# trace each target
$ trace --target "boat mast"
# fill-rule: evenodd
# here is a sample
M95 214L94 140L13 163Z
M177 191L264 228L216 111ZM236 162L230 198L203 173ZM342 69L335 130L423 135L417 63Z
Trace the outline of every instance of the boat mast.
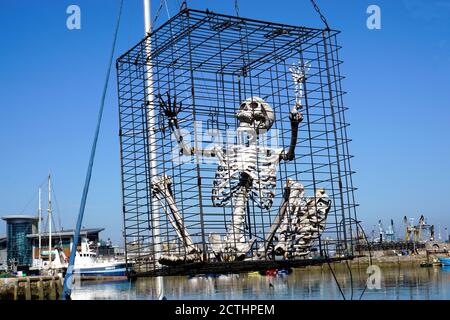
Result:
M52 259L52 210L51 191L51 176L49 173L48 180L48 214L49 234L49 242L48 246L49 256L49 269L51 269Z
M150 35L152 31L151 12L151 0L143 0L144 10L144 26L145 36L147 37L145 49L147 58L146 71L146 88L147 122L149 153L151 173L152 178L157 176L156 149L156 145L155 130L156 126L155 122L154 97L153 63L151 58L152 50L152 40ZM159 258L161 253L160 244L159 208L159 206L156 202L152 204L151 217L152 217L153 251L154 258L158 267L159 265ZM156 280L158 299L162 299L164 295L162 277L157 277Z
M41 249L42 243L41 232L41 228L42 210L41 191L41 187L39 187L38 194L38 203L39 201L38 208L38 239L39 257L38 257L40 260L41 256Z

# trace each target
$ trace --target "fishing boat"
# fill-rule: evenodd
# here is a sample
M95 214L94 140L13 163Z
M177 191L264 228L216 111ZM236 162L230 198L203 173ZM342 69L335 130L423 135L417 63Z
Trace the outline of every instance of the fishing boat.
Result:
M83 239L81 246L81 251L77 251L76 254L74 268L74 274L81 276L82 279L86 280L90 279L107 278L122 278L126 277L126 265L125 261L118 261L114 259L107 260L103 260L98 258L96 252L90 249L90 244L87 239Z
M440 261L440 262L442 266L450 266L450 257L441 257L437 259Z

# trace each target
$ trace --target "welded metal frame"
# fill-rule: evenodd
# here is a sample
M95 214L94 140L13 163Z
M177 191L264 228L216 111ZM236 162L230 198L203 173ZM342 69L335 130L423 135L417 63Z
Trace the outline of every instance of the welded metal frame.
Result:
M126 255L130 270L137 274L164 274L206 272L209 264L217 272L226 272L232 264L236 270L256 269L281 264L288 266L315 264L331 260L351 259L355 254L354 247L360 236L357 226L356 207L348 146L347 126L341 83L338 31L292 26L188 9L184 9L116 60L119 104L124 232ZM261 243L277 213L283 194L284 183L289 178L304 184L306 196L312 197L318 188L325 188L332 201L325 231L314 244L317 254L293 261L265 258L263 265L253 261L217 262L209 247L207 237L209 233L225 234L231 208L214 208L211 203L211 187L217 163L175 163L172 152L177 149L157 99L153 99L158 127L155 127L158 176L164 174L172 177L174 198L187 228L203 254L203 262L178 266L174 268L162 266L154 259L154 246L151 213L156 202L152 193L152 174L150 166L147 116L148 94L159 95L171 91L184 105L179 117L181 127L192 132L196 121L202 121L206 128L223 130L236 128L237 122L234 115L242 100L255 95L263 97L274 109L277 119L273 127L279 133L281 146L288 147L290 138L289 111L295 103L294 87L289 70L290 65L298 60L311 62L311 68L305 86L303 121L300 125L295 160L288 162L281 162L279 166L275 200L271 210L263 211L250 203L248 207L247 232ZM161 207L159 220L162 251L168 251L173 241L180 247L175 233ZM152 42L151 53L154 75L154 92L148 92L145 74L148 61L146 55L149 38ZM212 142L206 138L202 143Z

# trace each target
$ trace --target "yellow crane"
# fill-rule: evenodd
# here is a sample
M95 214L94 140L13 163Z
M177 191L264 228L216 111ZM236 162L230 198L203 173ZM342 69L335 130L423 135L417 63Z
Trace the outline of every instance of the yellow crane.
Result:
M408 219L406 216L404 217L405 231L405 241L409 242L411 239L411 233L413 236L413 240L414 242L418 242L422 241L422 233L423 227L425 224L425 219L423 215L421 215L419 219L418 223L415 227L413 223L414 222L408 223Z

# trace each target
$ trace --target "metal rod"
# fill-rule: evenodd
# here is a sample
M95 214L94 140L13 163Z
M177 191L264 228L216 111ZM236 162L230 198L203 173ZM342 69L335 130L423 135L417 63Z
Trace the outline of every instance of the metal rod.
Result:
M341 49L334 39L338 32L325 30L325 42L323 30L283 25L192 10L185 10L152 31L150 35L120 57L117 64L119 102L124 223L128 259L135 260L134 269L137 275L150 272L154 275L167 274L176 269L158 267L154 258L155 246L174 242L173 252L183 252L183 241L172 226L177 221L164 212L167 203L157 204L155 195L149 192L156 167L159 175L170 175L173 179L173 187L170 195L179 210L180 217L193 242L206 258L202 263L224 263L209 245L226 236L234 204L233 198L222 207L211 201L211 189L217 181L216 175L222 168L213 160L200 158L200 153L190 156L180 155L175 140L171 137L166 117L160 113L156 94L168 92L178 100L180 126L188 131L182 137L196 149L200 146L223 145L213 150L220 152L236 144L232 132L237 125L236 112L244 97L256 95L265 100L273 107L276 118L271 136L261 136L259 141L269 148L287 147L291 137L289 114L283 110L295 104L295 85L291 82L288 67L302 57L311 63L307 86L308 110L303 123L299 126L296 158L278 167L272 209L258 208L254 200L258 200L256 187L260 188L260 181L254 183L255 192L247 204L247 219L251 224L251 233L259 249L269 233L277 228L276 216L282 200L284 181L291 179L302 183L313 214L315 203L312 199L316 190L325 188L332 202L325 230L320 238L311 243L312 247L320 249L322 258L345 252L345 242L350 241L353 220L346 219L341 228L338 222L356 207L350 180L352 172L347 164L351 158L347 150L346 124L342 114L347 109L341 101L343 93L340 82L343 78L337 70L342 62L336 53ZM250 253L242 264L263 257ZM153 218L154 205L159 205L159 220ZM254 166L259 167L266 152L261 152ZM219 130L219 139L208 133L210 129ZM230 178L230 163L224 165ZM156 157L149 151L156 152L157 163L151 162ZM135 244L131 239L144 239ZM214 235L213 241L208 242L209 235ZM289 256L286 264L294 263Z
M41 234L41 228L42 210L41 191L41 187L39 187L38 194L38 199L39 197L38 203L39 201L38 208L38 239L39 251L39 255L38 257L40 260L41 254L42 239Z
M144 8L144 29L147 40L147 45L145 46L146 62L146 80L147 132L150 162L150 177L156 177L158 173L157 169L156 152L156 139L155 135L156 129L154 103L155 98L154 93L153 67L152 54L152 41L151 34L152 30L151 11L151 0L143 0ZM156 201L150 206L151 210L151 220L153 240L153 254L156 262L156 266L160 268L159 260L161 253L160 226L160 210L158 202ZM157 291L158 300L163 299L164 295L163 280L161 277L157 277L156 281L158 293Z
M64 286L62 295L62 299L70 299L72 281L72 277L74 269L76 250L80 235L84 213L91 179L99 134L102 120L104 107L111 69L120 23L124 0L120 0L119 14L118 13L116 26L114 32L114 36L111 51L108 63L108 68L106 73L104 85L98 114L97 123L94 135L86 176L78 215L73 240L73 244L71 249L68 267L64 279Z
M51 269L52 265L52 217L52 212L51 193L51 176L49 173L48 178L48 214L49 234L49 241L48 245L49 257L49 269Z

